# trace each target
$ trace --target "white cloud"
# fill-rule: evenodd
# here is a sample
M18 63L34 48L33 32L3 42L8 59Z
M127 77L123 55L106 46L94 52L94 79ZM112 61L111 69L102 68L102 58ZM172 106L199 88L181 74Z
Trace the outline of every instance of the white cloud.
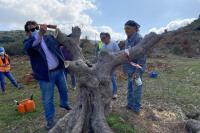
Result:
M164 32L166 30L170 31L175 30L179 28L187 25L194 21L196 18L193 18L189 19L180 19L169 22L165 27L157 28L155 27L150 29L149 32L154 32L159 34Z
M95 35L95 34L99 34L99 33L102 29L106 29L112 34L114 39L119 39L122 35L119 33L114 32L110 27L106 26L101 26L99 27L93 26L93 21L92 19L85 11L89 10L99 12L95 4L95 0L40 0L0 0L0 17L1 19L0 23L0 27L6 27L7 30L23 29L24 23L28 20L36 20L38 23L57 24L64 32L69 33L71 32L71 27L77 25L83 28L83 38L86 34L90 39L94 39Z

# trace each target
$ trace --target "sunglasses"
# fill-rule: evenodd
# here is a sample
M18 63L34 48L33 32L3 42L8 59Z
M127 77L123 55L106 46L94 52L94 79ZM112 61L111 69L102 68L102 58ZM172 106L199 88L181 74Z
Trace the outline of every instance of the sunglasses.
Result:
M34 28L30 29L31 32L34 32L35 30L39 30L39 26L38 25Z
M128 27L124 27L124 30L130 30L132 28L130 27L126 26Z

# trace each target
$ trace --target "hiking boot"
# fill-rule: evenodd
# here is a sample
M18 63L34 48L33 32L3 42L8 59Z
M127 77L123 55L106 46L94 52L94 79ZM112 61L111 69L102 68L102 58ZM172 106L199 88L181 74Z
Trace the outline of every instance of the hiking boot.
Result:
M128 106L126 106L127 111L128 110L132 110L132 108Z
M139 115L140 115L140 111L135 111L132 107L126 106L126 109L132 111L134 114Z
M3 90L2 95L5 95L5 91L4 92Z
M54 127L55 123L54 120L51 120L47 121L46 127L45 125L46 130L49 130Z
M118 99L117 98L117 94L114 94L112 98L114 100Z
M68 111L73 109L72 108L72 107L68 105L66 106L64 106L60 105L61 108L63 108Z

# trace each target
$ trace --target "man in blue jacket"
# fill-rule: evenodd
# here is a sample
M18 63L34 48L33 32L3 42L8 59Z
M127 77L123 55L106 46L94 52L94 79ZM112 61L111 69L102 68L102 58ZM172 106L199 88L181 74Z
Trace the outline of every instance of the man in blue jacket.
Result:
M140 83L139 86L136 82L135 77L137 75L139 75L140 78L142 78L142 75L145 69L146 59L146 55L144 55L139 58L132 60L132 62L133 62L140 65L142 68L143 69L136 68L138 67L133 66L129 63L123 65L124 72L128 75L128 88L127 97L128 103L127 108L133 111L137 114L139 114L141 107L142 88L142 86ZM139 43L142 39L141 34L140 36L139 31L140 26L139 24L132 20L130 20L125 23L125 27L124 27L126 35L127 35L127 39L125 42L125 49L127 49L135 46L139 44Z
M24 48L28 55L29 55L31 64L35 79L38 80L42 96L43 108L44 106L45 113L45 117L47 122L46 126L47 130L51 129L54 125L54 116L55 112L54 105L54 90L55 84L57 87L59 92L60 98L60 106L61 108L65 108L67 110L71 110L71 107L69 106L68 99L68 93L64 71L65 71L64 66L64 59L61 53L60 49L59 44L55 38L53 36L49 35L43 35L46 33L47 29L47 25L40 25L40 30L38 24L34 21L27 21L24 27L28 38L24 40Z

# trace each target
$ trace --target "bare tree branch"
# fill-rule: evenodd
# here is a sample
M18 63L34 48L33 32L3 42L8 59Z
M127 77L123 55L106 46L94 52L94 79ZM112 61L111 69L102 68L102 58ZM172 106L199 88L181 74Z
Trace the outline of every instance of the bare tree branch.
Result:
M56 29L56 32L55 37L59 42L59 43L63 45L70 51L73 56L73 60L77 60L82 59L82 60L84 59L81 48L79 47L80 43L80 37L81 31L79 27L76 27L72 28L72 34L69 36L64 33L59 30L61 29Z
M154 33L149 33L151 34L146 35L142 41L137 45L133 47L128 49L129 53L130 60L131 59L136 59L142 55L146 53L146 51L147 51L155 45L161 39L161 35L158 35ZM122 50L122 51L112 54L113 53L109 53L105 51L104 50L101 54L100 52L100 58L97 63L97 64L100 64L96 66L100 67L101 65L102 67L102 63L103 63L105 67L103 68L107 68L109 72L110 71L115 67L122 64L127 63L128 63L128 61L126 55L125 50ZM101 72L103 71L102 69ZM104 70L105 72L105 69Z

